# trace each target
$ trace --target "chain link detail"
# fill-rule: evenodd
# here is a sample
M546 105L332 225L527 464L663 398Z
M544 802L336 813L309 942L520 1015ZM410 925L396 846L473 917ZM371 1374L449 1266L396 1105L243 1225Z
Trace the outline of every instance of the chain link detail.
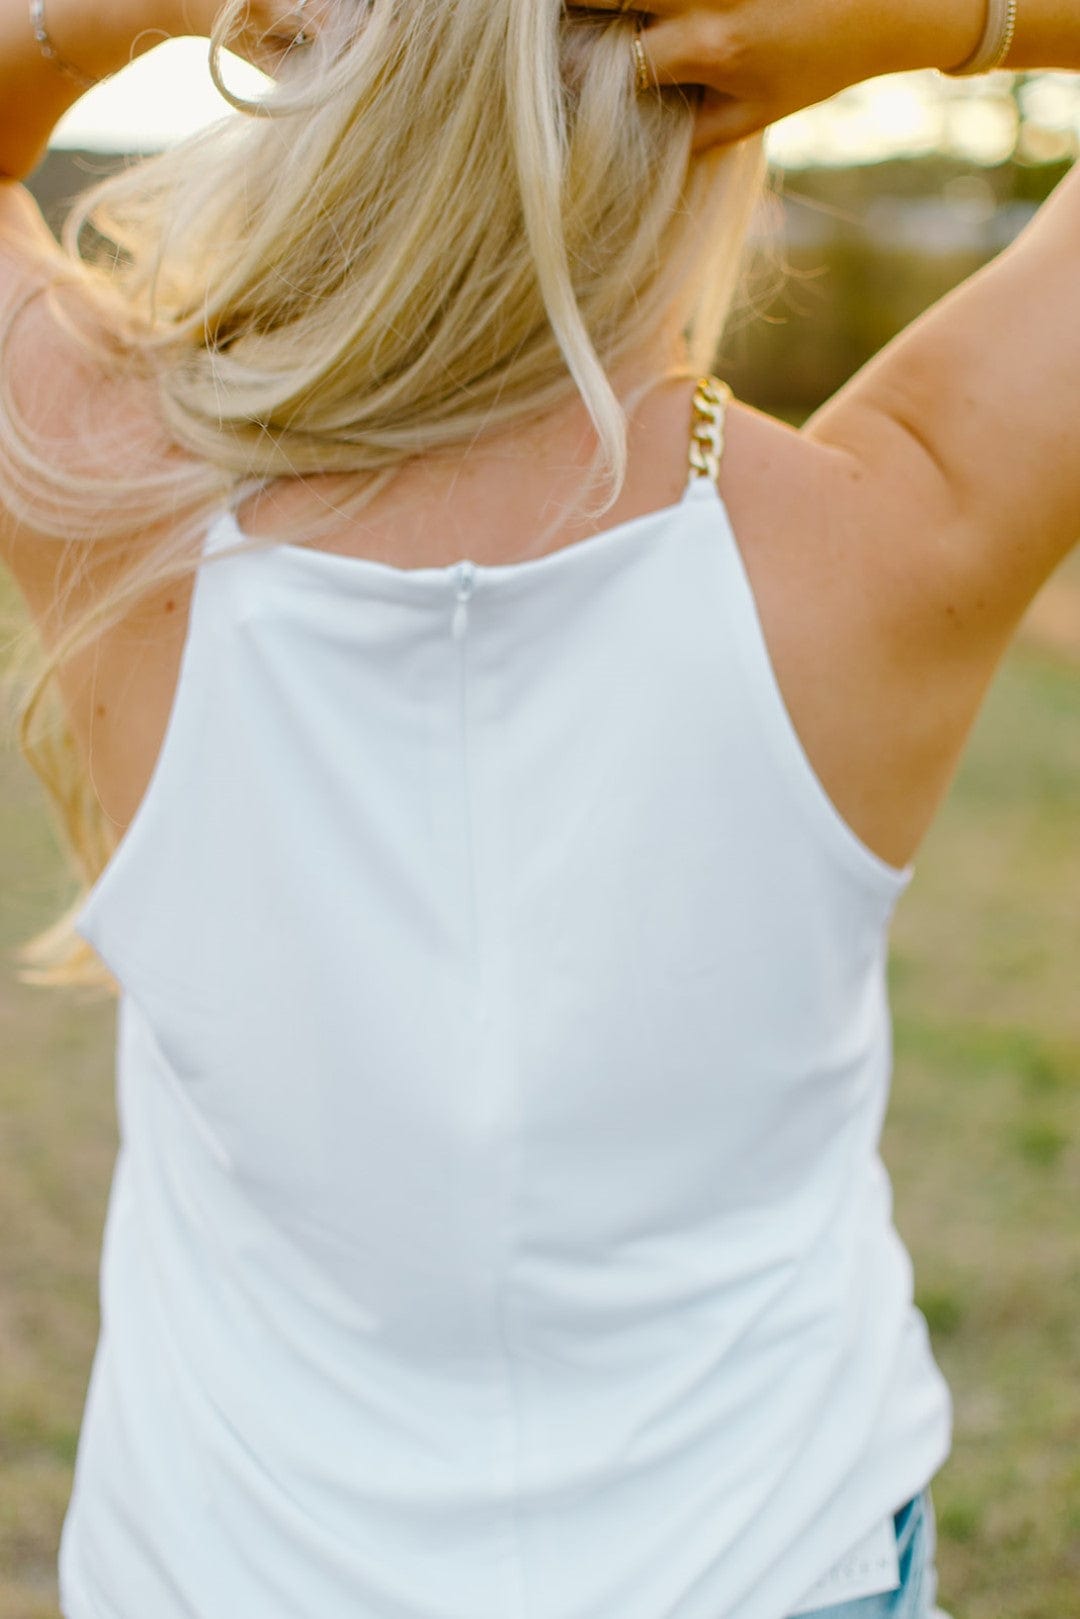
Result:
M726 408L732 396L732 388L714 375L699 378L692 402L693 418L690 453L691 476L707 477L716 483L724 447L725 421Z

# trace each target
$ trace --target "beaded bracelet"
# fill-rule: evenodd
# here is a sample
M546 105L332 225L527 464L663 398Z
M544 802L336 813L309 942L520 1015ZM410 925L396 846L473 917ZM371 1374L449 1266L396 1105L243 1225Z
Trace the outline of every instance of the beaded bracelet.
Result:
M44 0L30 0L30 18L32 31L42 54L57 70L77 83L84 89L90 89L100 81L89 76L60 57L53 44L47 30L44 13Z

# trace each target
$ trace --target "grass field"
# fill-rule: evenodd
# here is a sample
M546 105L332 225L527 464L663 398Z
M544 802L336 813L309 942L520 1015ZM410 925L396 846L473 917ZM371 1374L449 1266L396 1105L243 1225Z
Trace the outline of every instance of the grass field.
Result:
M992 693L951 798L925 848L895 924L892 974L897 1021L897 1069L885 1151L895 1182L898 1223L914 1255L921 1303L956 1400L956 1451L935 1487L940 1533L941 1598L957 1619L1075 1619L1080 1612L1080 677L1080 565L1050 587ZM0 987L0 1619L56 1619L55 1554L96 1328L96 1263L115 1135L111 1091L111 1013L19 986L6 965ZM64 889L35 786L11 751L0 756L0 947L6 949L50 911Z

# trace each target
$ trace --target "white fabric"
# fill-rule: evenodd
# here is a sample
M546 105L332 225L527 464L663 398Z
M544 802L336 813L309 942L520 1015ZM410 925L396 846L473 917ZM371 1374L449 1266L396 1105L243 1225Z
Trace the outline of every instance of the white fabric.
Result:
M841 1603L850 1603L865 1597L896 1591L901 1587L901 1577L898 1535L894 1518L888 1514L869 1534L865 1536L828 1570L790 1611L790 1619L832 1608Z
M887 867L853 835L824 794L786 717L726 509L711 482L694 480L680 503L533 562L413 571L287 546L210 560L199 573L176 701L153 781L133 824L81 913L80 927L121 982L117 1085L122 1134L103 1251L102 1322L60 1558L67 1619L781 1619L844 1552L927 1483L949 1450L949 1397L929 1350L877 1145L891 1069L885 966L888 921L911 872ZM228 514L211 531L211 552L237 542Z

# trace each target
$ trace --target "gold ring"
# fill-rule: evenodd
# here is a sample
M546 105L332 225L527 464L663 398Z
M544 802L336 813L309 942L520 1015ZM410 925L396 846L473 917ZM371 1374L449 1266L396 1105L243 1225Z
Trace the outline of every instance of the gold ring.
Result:
M632 46L635 60L636 80L636 89L639 94L648 91L651 85L649 69L642 38L643 28L639 25L632 42Z

